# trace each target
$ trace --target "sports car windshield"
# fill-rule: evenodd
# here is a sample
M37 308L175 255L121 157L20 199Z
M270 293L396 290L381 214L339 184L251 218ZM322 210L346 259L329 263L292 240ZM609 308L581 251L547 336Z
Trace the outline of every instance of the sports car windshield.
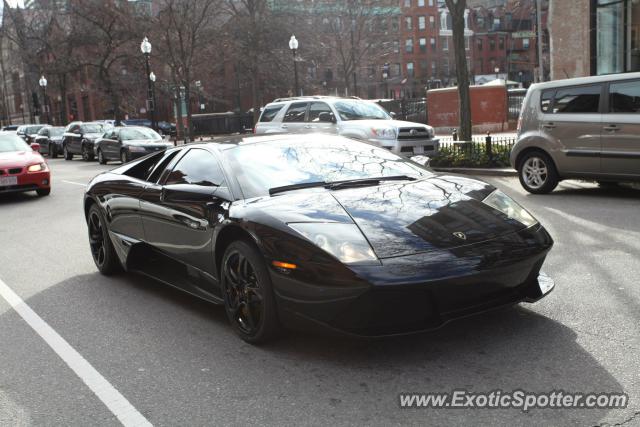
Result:
M334 103L334 105L340 117L343 121L360 120L391 120L391 118L386 111L376 104L369 102L354 100L345 100Z
M32 149L20 138L14 135L0 135L0 153L9 152L24 151L28 151Z
M246 198L268 195L269 189L308 183L331 183L352 180L377 179L375 178L406 176L417 179L432 175L429 171L384 149L353 141L341 140L339 141L287 142L273 142L243 145L224 151L226 158L231 164Z

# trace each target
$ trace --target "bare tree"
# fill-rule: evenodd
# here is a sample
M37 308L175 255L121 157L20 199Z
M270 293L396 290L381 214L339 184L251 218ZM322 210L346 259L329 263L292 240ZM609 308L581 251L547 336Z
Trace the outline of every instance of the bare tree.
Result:
M465 12L467 4L466 0L445 0L452 18L453 45L456 64L456 71L459 99L459 119L460 127L459 138L464 141L470 141L472 131L469 83L468 68L465 51Z
M160 12L158 16L157 34L159 43L157 43L159 55L171 71L171 79L177 90L184 88L183 93L186 100L187 126L188 137L193 140L192 107L192 88L194 76L198 75L198 69L210 62L222 19L220 4L222 0L163 0L160 7ZM182 115L180 101L178 101L178 126L182 129Z

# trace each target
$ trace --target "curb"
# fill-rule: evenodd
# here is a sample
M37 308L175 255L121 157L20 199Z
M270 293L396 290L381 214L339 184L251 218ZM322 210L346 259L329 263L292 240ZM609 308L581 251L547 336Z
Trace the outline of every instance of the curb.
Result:
M454 167L450 168L436 167L431 167L434 171L439 172L462 174L471 175L494 176L513 177L517 177L517 171L513 169L505 168L496 169L486 168L472 168Z

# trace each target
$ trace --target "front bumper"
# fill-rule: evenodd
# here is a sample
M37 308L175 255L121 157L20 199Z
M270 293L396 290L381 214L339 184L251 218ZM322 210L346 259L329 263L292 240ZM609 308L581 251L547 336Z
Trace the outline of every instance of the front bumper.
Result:
M272 271L272 281L276 290L278 305L283 323L295 327L307 328L314 325L360 336L382 336L412 333L435 329L452 320L520 302L535 302L549 293L554 287L553 281L540 271L545 258L554 242L542 226L537 225L525 230L487 242L453 249L382 260L383 265L352 268L360 280L342 288L333 285L321 286L300 282Z
M395 140L385 140L371 139L369 141L388 149L395 154L402 156L410 157L416 155L435 156L439 150L440 140L436 138L430 139L417 139Z
M41 189L47 189L51 187L50 173L47 169L47 171L32 173L23 173L17 176L17 184L8 186L0 186L0 194L11 193L15 193L33 191Z
M170 146L162 144L164 145L143 146L139 146L134 149L128 149L130 159L135 159L146 156L146 155L160 151L166 150Z

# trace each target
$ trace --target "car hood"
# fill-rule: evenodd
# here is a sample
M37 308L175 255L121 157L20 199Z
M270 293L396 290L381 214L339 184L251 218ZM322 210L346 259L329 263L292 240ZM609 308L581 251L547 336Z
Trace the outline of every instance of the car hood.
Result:
M342 121L343 126L365 127L378 128L388 126L397 129L401 128L414 127L421 127L431 129L429 125L422 123L411 122L399 120L352 120L348 121Z
M493 239L525 228L525 226L482 202L496 188L481 181L455 176L435 176L423 180L408 182L397 182L374 186L335 190L318 189L301 192L294 191L269 198L265 198L249 203L262 212L285 223L304 222L355 222L363 233L380 259L453 248Z
M23 167L29 164L43 162L44 160L41 155L33 151L20 151L16 152L0 152L0 168L19 167Z

